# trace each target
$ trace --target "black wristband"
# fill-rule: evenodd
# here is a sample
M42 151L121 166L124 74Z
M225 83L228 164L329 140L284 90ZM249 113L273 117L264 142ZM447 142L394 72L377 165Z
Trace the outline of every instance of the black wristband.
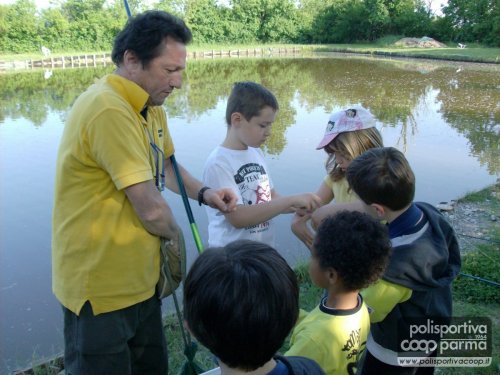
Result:
M207 204L206 203L203 197L205 191L209 189L210 189L210 187L204 186L199 190L197 199L200 206L203 204Z

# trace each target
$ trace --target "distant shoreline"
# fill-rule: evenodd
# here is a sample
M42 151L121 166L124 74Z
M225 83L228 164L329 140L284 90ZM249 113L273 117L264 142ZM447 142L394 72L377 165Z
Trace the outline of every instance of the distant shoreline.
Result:
M193 59L205 58L247 57L292 55L301 55L305 56L316 53L336 53L355 54L369 56L392 57L414 59L422 59L468 63L479 63L493 65L500 65L500 48L469 47L465 48L452 47L442 48L407 48L387 46L381 46L373 44L348 44L310 45L288 44L271 44L267 45L251 45L189 46L188 53L188 58ZM98 51L84 52L75 52L55 53L49 56L44 56L38 53L30 54L8 54L0 55L0 71L42 68L57 68L71 65L68 61L75 59L86 61L81 65L93 67L94 63L87 63L87 56L91 60L94 55L101 60L104 55L106 60L104 65L108 63L112 64L109 51Z

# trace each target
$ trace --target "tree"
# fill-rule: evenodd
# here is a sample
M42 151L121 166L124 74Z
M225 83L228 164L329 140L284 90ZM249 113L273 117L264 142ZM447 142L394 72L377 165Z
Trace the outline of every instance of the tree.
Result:
M480 42L482 41L491 45L500 46L500 5L498 0L477 0L473 1L467 0L449 0L447 5L443 9L444 16L447 18L452 26L453 34L453 40L464 42Z
M394 3L389 0L365 0L365 5L367 9L369 15L368 20L370 33L369 40L374 40L384 35L389 28L390 22L390 15L389 10L391 5L394 6L394 4L386 4L387 2Z
M403 35L411 37L419 37L430 34L431 30L431 14L429 9L423 0L401 0L398 2L394 2L392 7L388 8L391 21L391 26L388 32L395 35Z
M68 37L70 26L68 21L62 14L60 9L56 8L49 8L42 11L41 19L42 29L41 31L44 42L51 50L64 50L66 46L71 44L71 41Z
M217 4L216 0L187 0L185 10L185 22L190 27L193 34L193 40L199 43L216 43L225 40L223 21L221 16L222 14Z
M0 51L8 51L17 53L26 52L33 52L40 51L41 41L39 30L39 26L36 15L36 7L34 1L30 0L17 0L15 3L9 6L2 7L0 12L0 27L3 29L0 47Z
M295 39L298 31L299 18L297 14L297 9L292 0L262 0L260 8L260 23L257 38L259 41L268 42L289 42Z

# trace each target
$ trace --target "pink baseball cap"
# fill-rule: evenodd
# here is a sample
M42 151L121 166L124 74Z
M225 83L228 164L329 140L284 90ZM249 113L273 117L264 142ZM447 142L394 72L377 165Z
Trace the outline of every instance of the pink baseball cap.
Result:
M316 149L318 150L323 148L336 138L337 135L343 132L347 132L371 128L375 126L375 118L369 111L361 107L355 107L345 110L333 113L330 117L323 138Z

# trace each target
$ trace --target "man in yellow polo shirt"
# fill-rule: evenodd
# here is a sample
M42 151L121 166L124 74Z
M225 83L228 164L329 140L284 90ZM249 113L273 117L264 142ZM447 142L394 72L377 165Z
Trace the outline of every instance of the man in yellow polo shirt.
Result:
M161 301L155 296L155 285L159 277L159 255L160 237L173 238L179 229L172 212L161 194L166 179L169 190L178 191L169 157L175 152L167 126L166 115L161 106L170 93L181 85L186 62L186 45L191 41L191 32L183 21L165 12L148 11L131 19L115 39L112 56L117 69L94 84L76 100L68 117L58 153L53 218L53 290L64 309L65 366L67 374L167 374L167 349L161 321ZM179 165L189 197L228 213L235 208L236 197L230 189L207 189Z

